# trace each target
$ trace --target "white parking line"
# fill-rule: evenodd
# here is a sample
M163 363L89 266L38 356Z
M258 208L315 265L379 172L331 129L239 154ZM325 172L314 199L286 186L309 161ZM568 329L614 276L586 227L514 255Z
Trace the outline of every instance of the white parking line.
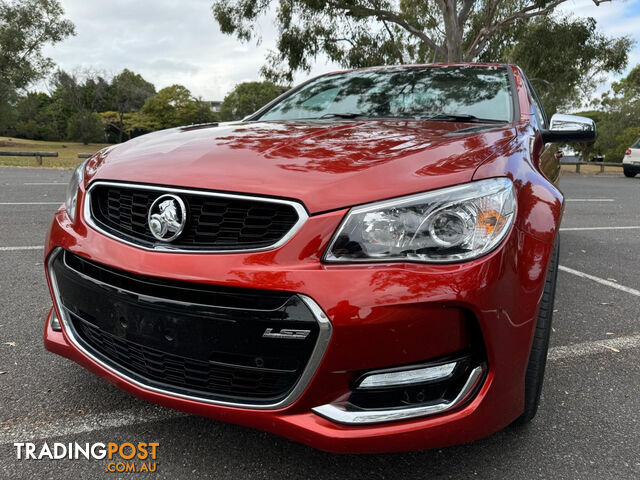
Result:
M566 267L560 264L558 267L559 270L599 283L635 296L640 296L640 291L635 289L624 286L609 280L604 279L576 270Z
M0 205L59 205L63 203L63 201L58 201L60 202L0 202Z
M15 251L34 250L42 249L45 247L41 246L15 246L11 247L0 247L0 251Z
M632 335L597 341L590 341L567 346L561 346L550 348L548 355L548 360L555 361L572 358L580 357L609 352L613 352L618 353L623 350L635 349L640 347L640 335Z
M188 417L189 415L182 412L166 409L158 406L145 405L134 409L65 417L48 422L44 422L40 419L18 420L10 419L0 422L0 445L10 444L14 442L26 442L39 441L53 437L71 436L114 428L133 426ZM612 354L640 347L640 334L597 341L586 342L568 346L562 346L554 347L549 350L548 359L552 362L598 354Z
M594 198L592 199L565 199L566 202L611 202L615 201L615 199L605 198Z
M66 417L48 422L40 422L36 419L14 422L10 421L0 422L0 445L9 443L31 441L60 436L70 436L113 428L125 427L131 425L137 425L188 416L184 413L153 406L146 406L141 408L119 411L78 415L74 417Z
M579 231L600 230L625 230L640 229L640 226L612 226L608 227L600 226L598 227L568 227L560 228L560 231Z

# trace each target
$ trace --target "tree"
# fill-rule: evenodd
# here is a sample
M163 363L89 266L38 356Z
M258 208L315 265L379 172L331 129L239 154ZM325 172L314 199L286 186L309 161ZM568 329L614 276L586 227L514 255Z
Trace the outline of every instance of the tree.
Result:
M149 123L154 126L154 129L160 129L192 124L209 122L215 120L214 115L207 103L199 99L193 97L188 89L181 85L172 85L162 89L156 94L147 100L140 112L149 117Z
M16 115L13 135L18 137L39 140L56 140L55 123L49 114L48 109L53 100L45 93L30 92L25 95L20 97L16 103L15 108Z
M116 118L110 118L109 124L118 131L118 142L122 142L124 133L130 138L132 130L125 128L125 114L137 111L142 108L146 101L156 93L155 88L153 84L144 80L142 76L125 68L121 73L117 75L112 79L108 94L110 104L108 108L116 113Z
M346 66L357 67L381 64L439 61L457 62L476 60L496 36L536 17L547 15L567 0L297 0L279 0L276 21L279 32L276 49L271 54L263 72L267 78L291 80L293 71L309 71L312 59L323 53L331 60ZM258 36L257 19L271 9L269 0L214 0L212 10L222 32L248 41ZM603 0L593 0L597 5Z
M587 112L587 115L596 121L598 134L591 151L605 156L606 161L621 162L626 150L633 143L640 138L640 64L634 67L625 78L613 83L610 90L604 94L595 104L598 108L597 112Z
M258 110L272 100L288 89L288 88L279 86L269 81L255 82L246 82L238 84L224 99L221 106L220 115L220 119L224 121L234 120L238 120Z
M104 134L104 127L100 118L96 112L102 110L106 104L107 94L109 84L103 77L92 71L86 70L78 74L72 74L62 71L57 71L54 77L55 95L64 106L71 114L68 120L66 135L68 139L80 141L86 144L93 141L103 140ZM102 128L102 133L98 136L98 129Z
M98 113L89 111L76 112L68 119L67 128L67 138L80 141L87 145L92 142L97 142L104 141L105 130L104 129L104 125Z
M74 26L70 21L63 18L63 10L57 0L15 0L0 2L0 128L4 127L2 112L7 111L6 104L14 100L17 92L25 88L33 82L43 77L53 66L53 61L42 54L42 48L47 44L55 44L75 33Z
M143 114L139 112L130 112L122 114L115 111L106 111L99 114L106 128L109 139L120 138L123 133L129 138L151 132L158 127L155 121L148 115Z
M621 74L627 64L628 54L634 42L628 37L611 38L597 32L595 18L558 18L551 16L536 19L513 30L504 38L495 40L503 42L504 48L491 48L490 55L482 55L479 60L492 61L498 60L510 63L514 63L522 67L535 87L549 115L555 113L560 107L579 106L590 101L597 86L606 80L605 74Z

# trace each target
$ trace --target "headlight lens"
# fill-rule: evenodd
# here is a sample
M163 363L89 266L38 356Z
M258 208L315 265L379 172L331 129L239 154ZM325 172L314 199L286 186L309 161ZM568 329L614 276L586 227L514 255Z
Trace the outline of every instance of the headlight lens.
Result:
M382 261L448 262L472 259L487 253L499 244L507 234L514 219L515 199L512 181L507 178L494 178L376 203L354 208L350 211L335 235L325 255L325 261L339 263Z
M67 187L65 205L68 217L69 217L72 223L75 222L79 187L83 181L84 177L84 169L86 161L76 168Z

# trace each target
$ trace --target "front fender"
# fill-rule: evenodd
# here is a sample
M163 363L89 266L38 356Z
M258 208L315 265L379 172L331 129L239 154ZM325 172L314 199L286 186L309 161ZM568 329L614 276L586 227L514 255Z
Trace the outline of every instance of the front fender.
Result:
M510 143L508 150L488 160L478 167L473 176L473 180L495 177L506 176L512 179L516 192L518 211L516 221L516 227L534 237L552 246L560 226L564 205L564 197L562 193L539 169L539 160L544 147L535 132L528 130L519 132L517 141Z

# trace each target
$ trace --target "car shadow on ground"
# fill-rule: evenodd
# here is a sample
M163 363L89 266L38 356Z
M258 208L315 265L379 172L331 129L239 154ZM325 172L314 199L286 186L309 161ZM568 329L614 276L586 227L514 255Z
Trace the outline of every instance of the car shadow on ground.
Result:
M251 478L421 478L470 478L481 473L482 477L492 478L492 474L512 472L514 478L518 478L518 469L513 462L514 458L528 457L531 451L531 442L535 442L535 427L518 428L510 427L487 438L463 445L428 451L387 454L336 454L320 451L267 433L197 417L187 417L148 426L144 429L157 434L161 432L160 457L164 464L189 466L194 474L205 475L209 472L217 472L216 478L220 478L219 472L224 471L236 476L242 473Z

